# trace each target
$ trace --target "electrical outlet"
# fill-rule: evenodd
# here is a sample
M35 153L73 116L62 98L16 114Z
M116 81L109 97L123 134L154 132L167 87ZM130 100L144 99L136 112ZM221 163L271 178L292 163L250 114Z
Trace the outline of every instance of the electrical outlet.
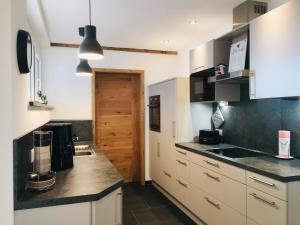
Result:
M30 152L30 162L33 163L34 161L34 149L31 149Z

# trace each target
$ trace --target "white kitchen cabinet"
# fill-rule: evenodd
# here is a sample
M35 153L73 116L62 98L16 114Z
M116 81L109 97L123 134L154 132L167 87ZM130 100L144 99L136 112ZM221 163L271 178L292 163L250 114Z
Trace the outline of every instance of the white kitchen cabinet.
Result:
M190 51L190 72L193 73L201 71L214 67L214 41L210 41Z
M300 25L299 27L300 16L299 12L300 6L300 0L290 0L289 2L257 18L250 23L250 39L251 43L250 48L250 68L255 71L255 75L250 78L250 98L255 99L300 96L300 92L299 85L300 81L299 70L300 48Z
M246 217L238 212L217 199L212 196L208 193L192 185L191 184L190 199L190 209L194 214L200 218L209 225L246 225Z
M91 210L91 202L85 202L87 203L82 203L66 205L55 206L39 208L20 210L15 211L14 214L15 225L52 225L56 224L73 225L81 225L85 224L88 225L92 225Z
M228 64L228 49L230 49L230 45L231 44L226 41L220 40L212 40L208 42L195 48L190 51L190 72L191 74L213 68L218 65L221 64Z
M22 210L18 210L14 212L15 225L52 225L56 224L73 225L122 225L122 192L121 188L118 189L99 200L94 202L89 202L72 204L38 208Z
M119 189L106 196L98 201L92 202L92 225L122 225L122 191L123 190Z
M161 123L160 132L150 131L150 160L151 176L152 180L158 184L170 194L174 196L177 193L175 188L178 183L175 178L175 142L188 142L193 140L193 132L191 120L189 90L189 78L175 78L155 84L149 86L149 96L160 95L160 115Z
M250 187L248 187L247 190L247 216L251 219L255 220L256 221L260 224L267 225L283 225L288 224L287 221L287 202L274 197Z

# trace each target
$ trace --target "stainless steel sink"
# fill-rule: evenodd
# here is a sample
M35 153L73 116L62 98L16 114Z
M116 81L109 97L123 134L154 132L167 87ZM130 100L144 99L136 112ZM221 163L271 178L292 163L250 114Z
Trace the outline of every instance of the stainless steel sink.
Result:
M241 158L254 157L264 156L268 155L262 152L252 150L241 148L235 147L235 148L217 149L206 150L209 152L219 155L231 158Z
M91 146L87 145L78 145L76 146L75 144L74 148L75 146L75 157L86 156L95 156L96 154L94 150L93 150Z

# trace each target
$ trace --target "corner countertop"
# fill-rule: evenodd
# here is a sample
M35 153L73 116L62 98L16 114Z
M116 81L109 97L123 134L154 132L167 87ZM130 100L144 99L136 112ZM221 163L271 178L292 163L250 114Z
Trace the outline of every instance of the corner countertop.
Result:
M96 156L88 156L74 157L74 167L64 171L57 172L56 177L56 182L55 187L51 190L43 192L37 192L25 191L16 202L14 206L15 210L28 209L52 206L70 204L85 202L96 201L122 186L123 182L123 179L116 169L100 150L93 146L94 151L96 152Z
M207 151L211 149L222 149L226 148L237 147L232 145L225 144L215 145L210 146L197 143L178 143L174 146L199 154L200 154L213 159L218 160L243 169L260 174L261 175L286 183L289 182L300 181L300 159L286 160L281 160L274 157L270 155L270 156L249 157L245 158L231 158L215 154Z

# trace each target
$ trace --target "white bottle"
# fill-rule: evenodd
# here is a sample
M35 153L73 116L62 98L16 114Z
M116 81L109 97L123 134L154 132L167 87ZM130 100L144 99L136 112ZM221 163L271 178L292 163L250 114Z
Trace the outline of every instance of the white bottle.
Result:
M290 131L279 131L279 157L285 158L289 158L290 156Z

